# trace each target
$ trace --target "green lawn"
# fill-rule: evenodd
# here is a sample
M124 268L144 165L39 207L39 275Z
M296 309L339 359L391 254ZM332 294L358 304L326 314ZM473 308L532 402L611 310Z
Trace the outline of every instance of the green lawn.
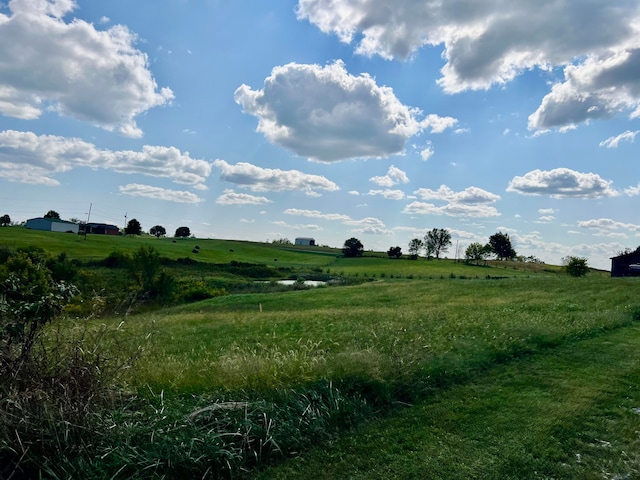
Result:
M467 383L443 391L388 418L372 422L335 441L312 450L258 475L259 479L447 479L623 479L640 478L640 439L638 435L640 398L640 327L635 325L537 355L520 359L477 376Z

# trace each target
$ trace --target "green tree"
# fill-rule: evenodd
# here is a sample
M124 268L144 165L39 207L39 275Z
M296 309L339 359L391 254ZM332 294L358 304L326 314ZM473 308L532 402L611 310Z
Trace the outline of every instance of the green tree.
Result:
M162 236L166 235L166 230L163 226L159 225L157 225L153 227L152 226L149 232L152 235L157 237L158 238Z
M491 254L491 247L488 245L482 245L481 243L475 242L469 245L465 251L465 257L467 262L471 262L474 261L477 265Z
M440 254L446 252L451 244L451 235L449 231L445 229L438 229L434 228L425 235L424 240L425 247L428 259L432 254L435 255L436 259L439 259Z
M398 259L402 257L402 252L401 247L397 246L393 247L390 247L390 248L387 253L389 257Z
M422 239L418 238L413 238L409 243L409 251L410 259L414 260L418 259L419 252L424 248L424 243Z
M140 223L136 218L130 220L125 228L124 234L128 235L140 235L142 232L142 227Z
M56 219L60 219L60 216L58 212L54 210L49 210L44 216L44 218Z
M5 214L0 217L0 225L4 227L5 226L9 225L11 223L11 219L9 215L7 214Z
M353 257L362 256L364 249L363 244L356 238L352 237L345 241L342 250L345 257Z
M569 257L564 257L562 262L565 270L569 275L576 277L583 277L589 272L589 268L587 264L588 260L585 258L573 256L567 256Z
M489 237L489 244L493 252L499 260L503 260L510 259L514 258L517 254L513 247L510 239L508 234L500 232L499 232Z
M179 238L186 238L190 237L191 233L189 228L185 226L182 226L177 228L175 232L174 237Z

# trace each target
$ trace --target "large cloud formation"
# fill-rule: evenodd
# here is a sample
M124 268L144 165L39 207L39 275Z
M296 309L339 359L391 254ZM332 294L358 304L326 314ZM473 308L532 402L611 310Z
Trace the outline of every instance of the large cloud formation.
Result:
M423 188L418 189L414 193L419 196L422 200L433 200L446 203L443 205L437 205L419 201L415 201L409 204L404 208L403 213L409 214L432 215L444 215L454 217L469 217L480 218L501 216L493 204L502 198L500 196L474 186L469 187L462 191L456 192L446 185L441 185L438 190Z
M49 135L37 135L32 132L23 132L6 130L0 132L0 177L15 182L55 186L60 184L53 176L79 167L100 168L128 174L141 174L153 177L169 178L174 182L202 190L206 189L205 182L211 172L212 164L204 160L191 158L188 152L182 152L175 147L153 146L145 145L140 152L127 150L115 151L98 149L95 145L80 139Z
M616 196L621 193L612 188L612 181L606 180L594 173L584 173L565 168L559 168L548 171L544 171L537 169L529 172L522 176L516 176L509 183L507 191L528 195L547 195L553 198L598 198Z
M374 79L365 74L355 76L348 74L341 60L325 66L292 63L274 68L265 80L263 89L255 90L244 84L235 91L235 100L248 113L258 117L258 131L264 134L268 140L304 157L317 161L330 162L351 158L371 157L379 158L402 152L407 139L424 129L439 133L455 124L455 119L431 114L422 120L418 119L420 112L402 104L396 97L391 88L377 85Z
M336 191L340 188L333 182L322 176L304 173L296 170L288 170L272 169L259 167L249 163L243 162L232 165L223 160L217 159L213 164L221 170L221 180L230 182L257 192L300 190L313 195L319 190L330 191Z
M487 89L493 85L506 83L527 70L537 68L550 71L556 67L564 68L564 82L557 83L529 119L529 128L536 130L547 130L554 127L567 128L591 119L606 118L620 111L631 109L637 116L640 103L640 80L637 74L640 63L640 3L634 0L605 1L599 0L525 0L517 2L502 0L472 2L468 0L426 1L401 0L391 3L384 0L298 0L298 18L307 20L324 32L336 34L345 43L357 42L355 53L402 59L415 55L421 47L442 45L445 62L439 83L446 92L455 93L470 89Z
M142 133L134 118L153 107L166 104L174 98L170 88L159 89L148 68L148 56L134 47L136 36L123 26L115 26L107 30L98 30L91 24L77 18L67 23L65 19L77 6L75 0L10 0L9 5L10 15L0 14L0 114L23 119L34 119L39 117L45 109L52 109L63 115L71 116L108 130L116 130L128 137L141 137Z

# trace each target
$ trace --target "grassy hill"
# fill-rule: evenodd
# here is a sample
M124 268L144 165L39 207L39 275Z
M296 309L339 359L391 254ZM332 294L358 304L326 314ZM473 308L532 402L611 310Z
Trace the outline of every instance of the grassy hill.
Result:
M453 275L472 278L489 276L519 276L533 274L554 274L560 271L559 267L540 264L489 261L481 266L472 265L445 259L428 261L422 258L414 261L407 258L391 259L382 252L366 252L362 258L345 258L338 248L299 246L243 241L208 239L188 239L157 238L149 236L117 236L95 235L81 236L63 233L28 230L21 227L0 227L0 247L15 248L36 245L53 255L65 252L70 259L87 260L101 260L113 252L132 252L144 245L153 246L164 257L171 259L186 258L209 263L227 263L233 261L263 264L275 267L308 268L312 267L334 275L348 275L372 278L430 278ZM199 246L199 253L193 253L195 246Z
M604 272L592 272L585 278L573 278L548 265L493 261L479 267L449 260L388 259L383 253L370 252L362 258L343 258L338 250L222 240L91 236L87 237L0 227L0 249L37 245L54 255L65 251L69 258L86 261L106 258L113 251L132 252L144 245L153 245L165 258L198 260L197 268L187 261L170 264L183 287L213 281L209 276L232 274L220 266L236 261L349 277L351 284L310 289L242 290L201 301L145 310L120 308L117 315L102 315L99 303L135 298L136 290L122 280L128 270L79 263L87 279L106 269L108 282L125 286L110 298L103 293L104 283L86 299L86 316L68 314L47 325L39 345L49 348L42 373L49 383L66 385L43 406L44 389L0 405L20 421L10 430L0 422L0 460L23 450L31 468L47 477L80 478L333 478L639 478L640 444L636 432L640 377L640 303L637 278L611 278ZM88 403L72 410L73 420L55 417L70 400L85 397ZM28 398L38 399L27 417Z

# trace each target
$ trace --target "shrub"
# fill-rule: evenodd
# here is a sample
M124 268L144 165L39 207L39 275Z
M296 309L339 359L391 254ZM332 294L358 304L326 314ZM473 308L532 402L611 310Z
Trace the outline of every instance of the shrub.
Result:
M571 256L563 258L563 265L566 272L570 275L576 277L582 277L586 275L589 271L586 258Z

